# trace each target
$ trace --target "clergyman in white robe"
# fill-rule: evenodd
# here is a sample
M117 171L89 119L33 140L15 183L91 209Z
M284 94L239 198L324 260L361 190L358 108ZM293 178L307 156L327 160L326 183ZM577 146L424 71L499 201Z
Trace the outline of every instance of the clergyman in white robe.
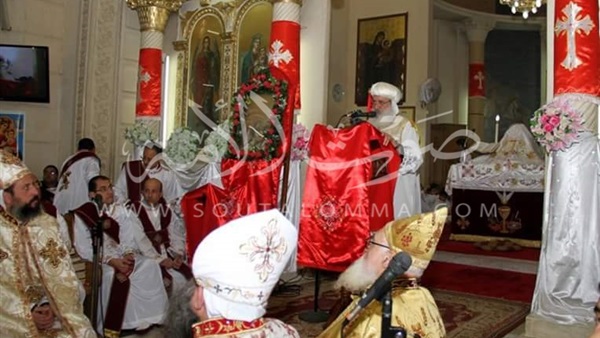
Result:
M156 261L135 254L135 267L133 271L128 277L131 284L126 302L125 313L122 325L122 330L131 329L143 330L154 324L161 324L165 320L168 303L168 298L162 282L160 269ZM129 210L120 205L113 204L104 208L107 212L106 214L119 224L119 244L104 232L103 237L102 280L100 306L107 306L115 273L115 269L107 264L112 258L122 258L129 253L142 251L134 239L140 235L135 233L140 229L135 223ZM78 253L85 260L93 261L92 240L89 229L80 217L75 215L75 246ZM102 321L99 320L98 329L102 333ZM99 308L99 314L105 314L106 309ZM148 241L145 245L152 245Z
M88 193L88 182L94 177L100 174L100 160L95 156L93 152L85 150L81 150L76 153L67 159L62 165L58 184L53 202L59 214L63 215L70 211L75 209L89 200Z
M403 157L394 193L394 219L403 218L421 213L421 191L419 169L423 162L423 158L419 143L419 136L411 121L400 115L397 105L403 95L398 88L388 83L378 82L371 87L370 94L373 98L373 108L377 113L376 117L367 121L392 139L398 151Z
M177 256L185 258L185 230L181 221L170 209L168 205L159 203L155 206L151 205L144 200L133 207L131 213L137 213L139 217L135 217L135 225L139 228L135 231L136 239L142 255L157 262L159 264L166 259L172 259ZM160 251L159 253L153 245L146 245L150 240L144 231L144 227L141 219L135 209L141 206L145 210L153 227L154 231L160 231L165 225L168 230L169 247L167 248L164 244L160 244ZM172 290L179 290L186 284L187 280L181 272L168 267L167 271L172 278ZM170 211L169 224L161 224L162 214Z
M182 196L185 192L179 183L174 173L170 170L160 165L152 168L146 168L145 175L150 178L156 178L162 182L163 190L163 196L168 203L171 203ZM121 170L118 178L115 184L115 194L118 202L126 202L129 196L127 182L127 165L124 165ZM140 185L143 178L140 180Z

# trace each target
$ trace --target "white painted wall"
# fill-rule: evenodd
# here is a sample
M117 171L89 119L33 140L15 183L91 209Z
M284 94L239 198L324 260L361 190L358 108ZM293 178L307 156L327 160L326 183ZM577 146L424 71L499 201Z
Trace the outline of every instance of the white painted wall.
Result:
M44 166L50 164L60 166L64 158L74 150L73 137L73 126L75 86L79 9L79 1L59 0L6 0L7 14L12 27L12 31L0 31L0 40L4 44L49 46L50 103L32 103L0 101L0 111L25 112L25 128L24 159L29 168L40 176Z
M140 41L141 34L139 28L139 22L137 12L128 8L123 1L123 10L120 47L120 54L118 78L119 88L117 94L118 100L115 136L116 140L115 145L115 153L116 157L113 163L114 180L119 172L123 162L127 160L128 151L132 151L131 145L126 144L124 137L125 129L132 126L135 122L135 112L137 92L138 68Z
M452 110L452 114L441 117L431 121L432 124L445 123L457 123L464 124L467 120L468 88L468 42L465 35L461 30L458 23L441 20L434 20L433 49L435 65L430 73L431 76L437 78L442 85L442 92L436 104L432 105L430 110L429 115L433 115L438 114Z
M330 51L329 49L330 37L330 24L331 2L320 0L304 0L301 10L301 49L300 62L301 102L302 108L297 120L310 129L317 123L325 123L327 119L328 79L330 75L330 71L328 71Z
M329 109L328 122L335 123L341 115L356 108L354 104L356 53L358 19L382 16L408 12L408 31L407 64L405 106L418 106L418 93L419 85L428 78L429 43L431 26L430 24L432 0L408 0L402 1L368 0L338 1L333 2L331 33L332 32L329 75L331 79L329 89L328 97L330 101L328 105ZM334 83L340 83L344 87L346 95L340 103L332 102L331 89ZM426 111L417 107L417 119L425 117ZM345 75L340 74L340 67L343 72ZM337 41L342 39L346 42Z

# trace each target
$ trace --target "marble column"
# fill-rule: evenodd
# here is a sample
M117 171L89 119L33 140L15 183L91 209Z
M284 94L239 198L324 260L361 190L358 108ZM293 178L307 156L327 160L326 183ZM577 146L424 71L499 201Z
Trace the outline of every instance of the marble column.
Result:
M484 133L484 110L486 101L485 92L485 65L484 61L485 53L485 41L488 33L494 26L495 22L483 21L479 21L470 19L464 22L466 33L469 43L469 77L468 122L468 127L482 137Z
M147 120L149 126L155 135L160 135L162 97L162 55L164 32L171 12L176 12L181 6L184 0L126 0L128 6L137 12L140 24L141 40L139 56L138 89L136 104L136 120L142 119Z

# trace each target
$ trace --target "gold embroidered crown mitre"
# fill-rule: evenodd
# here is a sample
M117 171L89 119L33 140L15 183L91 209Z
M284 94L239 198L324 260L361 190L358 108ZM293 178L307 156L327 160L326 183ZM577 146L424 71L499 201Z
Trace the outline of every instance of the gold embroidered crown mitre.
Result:
M5 189L11 186L13 183L31 173L31 172L21 161L21 160L13 155L1 150L0 151L0 189Z
M405 252L411 255L412 259L412 264L408 272L420 277L427 267L434 254L446 220L447 214L447 208L442 208L433 212L416 215L406 218L390 222L386 225L384 230L386 239L390 247L396 252Z

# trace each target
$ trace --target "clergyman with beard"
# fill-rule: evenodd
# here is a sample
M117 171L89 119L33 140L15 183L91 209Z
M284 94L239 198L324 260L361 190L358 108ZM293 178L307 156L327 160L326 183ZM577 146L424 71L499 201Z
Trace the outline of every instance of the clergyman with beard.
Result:
M389 222L381 229L374 233L364 254L339 276L335 288L344 288L357 295L368 289L385 270L393 257L400 252L406 252L412 256L412 264L407 271L393 282L391 294L392 302L392 326L405 328L408 337L435 338L445 337L445 328L437 306L430 292L418 283L433 256L447 216L447 209L443 208L436 211ZM381 337L381 324L382 304L378 301L373 301L352 321L344 329L344 337L369 338ZM355 308L359 298L355 297L354 301L320 334L318 338L339 338L345 316Z
M14 156L0 151L0 286L2 293L0 300L0 329L5 337L96 337L88 319L84 316L82 306L79 300L79 282L73 268L67 249L60 238L56 219L43 212L41 208L40 185L37 177Z

